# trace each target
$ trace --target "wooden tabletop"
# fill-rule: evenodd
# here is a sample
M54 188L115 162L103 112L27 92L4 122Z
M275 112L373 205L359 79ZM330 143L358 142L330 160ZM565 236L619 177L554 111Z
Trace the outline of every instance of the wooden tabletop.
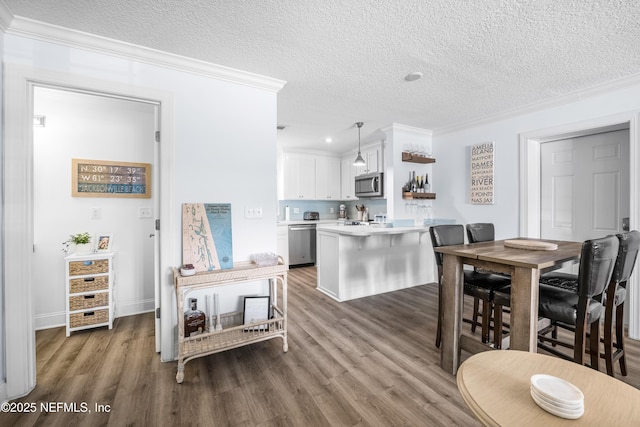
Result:
M550 356L527 352L511 350L499 350L480 353L472 356L461 365L457 374L457 384L462 397L476 417L486 425L493 426L562 426L566 425L611 426L637 426L640 419L640 390L605 374L569 361ZM536 374L547 374L561 378L575 385L583 392L585 412L578 420L570 420L558 417L545 411L534 402L530 394L530 378Z
M575 261L580 254L582 243L578 242L560 241L544 239L538 239L518 238L518 240L523 240L542 241L556 244L559 247L555 250L539 250L523 249L508 247L504 245L504 240L485 242L471 244L444 246L435 248L435 251L445 254L455 255L464 258L497 263L513 266L538 269L542 270L567 261Z

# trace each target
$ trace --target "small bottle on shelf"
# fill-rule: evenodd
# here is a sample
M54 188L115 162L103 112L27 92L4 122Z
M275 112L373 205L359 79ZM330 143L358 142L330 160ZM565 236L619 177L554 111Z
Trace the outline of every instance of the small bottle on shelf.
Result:
M427 193L431 193L431 187L429 183L428 176L428 174L425 174L425 176L424 191Z
M190 298L190 310L186 311L184 315L184 326L185 330L184 336L185 338L196 335L201 334L205 331L206 319L206 315L201 311L197 309L197 298Z

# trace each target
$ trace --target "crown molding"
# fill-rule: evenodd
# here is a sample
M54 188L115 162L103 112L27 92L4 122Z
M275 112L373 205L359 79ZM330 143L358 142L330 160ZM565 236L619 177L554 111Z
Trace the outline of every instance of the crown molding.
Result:
M537 112L543 110L564 105L604 93L633 86L640 84L640 74L633 75L600 84L592 87L538 102L476 119L462 122L444 127L435 129L433 134L438 136L498 121L504 120L518 116Z
M286 83L285 81L219 65L140 46L108 38L45 23L21 17L15 15L6 33L10 34L71 47L77 48L175 70L203 76L274 92L278 92Z
M390 132L400 132L412 134L420 136L431 136L433 131L426 129L395 123L393 123L381 129L380 130L386 134Z
M13 15L10 11L6 4L3 0L0 0L0 31L6 32L10 26L11 22L13 19Z

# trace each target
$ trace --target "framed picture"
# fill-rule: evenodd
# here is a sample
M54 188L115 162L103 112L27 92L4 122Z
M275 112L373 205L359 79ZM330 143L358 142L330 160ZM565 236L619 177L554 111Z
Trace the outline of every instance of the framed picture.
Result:
M109 232L110 233L102 233L96 234L95 241L95 250L98 252L111 252L113 247L113 233Z
M243 324L248 325L263 320L269 320L270 296L248 296L244 298L244 303ZM268 329L268 324L260 324L262 325L257 325L244 329L247 330L264 330Z

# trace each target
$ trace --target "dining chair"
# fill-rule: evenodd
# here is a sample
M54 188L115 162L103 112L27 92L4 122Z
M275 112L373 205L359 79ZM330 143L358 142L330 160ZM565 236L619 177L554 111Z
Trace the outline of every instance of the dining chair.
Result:
M467 238L469 243L474 243L490 241L495 241L495 228L493 223L470 223L466 225ZM474 298L474 313L472 327L472 331L475 332L476 325L478 324L477 318L483 314L479 310L479 298ZM475 271L504 275L500 273L496 273L474 268Z
M635 230L630 232L616 235L619 242L619 247L615 265L610 282L604 293L596 298L604 304L604 319L603 336L599 341L604 344L604 352L600 355L605 361L608 375L615 376L613 369L615 362L619 360L621 375L627 376L626 362L624 351L624 305L626 297L626 289L627 283L634 269L640 248L640 232ZM577 275L551 272L541 277L540 283L572 290L577 289Z
M482 329L482 342L485 343L489 341L489 325L491 313L493 290L508 285L511 280L494 274L465 270L464 273L464 294L477 298L483 301L483 305L481 325ZM435 255L438 272L438 316L436 338L436 346L440 348L442 329L442 286L443 264L443 256L440 252L435 252L436 247L464 244L464 226L457 224L455 225L447 225L433 226L429 228L433 248ZM469 319L462 319L465 321L473 324L473 320Z
M617 235L619 242L618 256L612 277L604 297L605 301L604 338L604 357L608 376L614 376L613 365L619 360L621 375L627 376L624 346L624 307L626 296L627 283L634 269L640 248L640 232L635 230L630 232Z
M600 318L604 308L601 300L597 298L602 295L611 279L618 255L619 242L616 236L611 235L607 237L585 241L582 246L579 270L576 282L577 286L574 290L569 286L563 287L540 283L538 311L539 316L550 320L551 324L538 332L538 347L554 355L583 364L587 340L589 341L589 351L592 368L598 369L600 333ZM557 327L573 331L574 335L573 344L560 340L557 336ZM573 358L555 348L555 345L573 349ZM551 332L551 337L547 336Z

